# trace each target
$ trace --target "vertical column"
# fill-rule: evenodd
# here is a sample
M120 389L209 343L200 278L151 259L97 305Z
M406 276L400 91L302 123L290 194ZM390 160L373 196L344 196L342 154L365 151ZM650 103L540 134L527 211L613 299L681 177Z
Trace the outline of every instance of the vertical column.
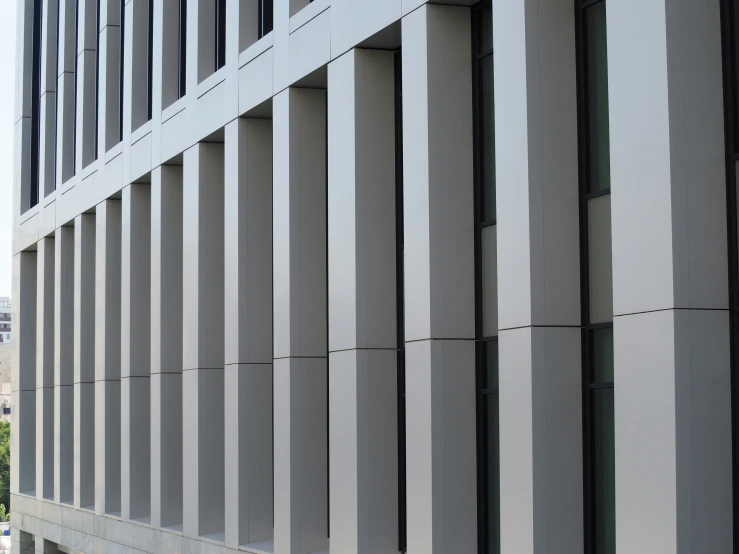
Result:
M100 0L99 54L100 66L99 90L98 145L99 152L106 152L120 141L121 122L120 115L121 102L119 98L121 73L121 0Z
M12 352L12 379L13 403L16 413L15 424L11 426L11 492L15 494L20 493L35 496L36 478L36 345L37 295L37 251L22 251L13 257L13 309L13 325L16 332L15 346Z
M76 153L76 170L78 174L95 159L95 126L97 122L96 107L97 41L98 37L97 26L98 16L97 12L98 0L78 0L78 16L77 23L79 27L77 35L77 105L76 114L77 118Z
M226 126L225 161L225 261L225 296L228 300L225 307L225 411L226 481L229 485L225 492L226 510L225 533L226 545L231 547L268 540L273 537L272 393L272 122L268 120L237 119Z
M151 439L151 527L182 527L183 515L183 429L182 380L183 328L182 255L183 211L182 188L183 172L181 166L161 166L152 171L151 194Z
M121 200L109 199L100 203L97 208L97 226L95 294L95 427L96 446L95 471L95 509L98 514L119 514L121 509L121 273L122 223Z
M185 151L184 158L183 198L183 419L186 435L183 442L184 510L184 533L188 536L208 536L216 540L223 540L225 524L224 394L224 148L222 144L200 143Z
M55 238L46 236L37 243L37 322L36 337L37 341L36 366L36 385L37 389L36 406L36 494L38 499L52 499L54 495L54 327L54 318Z
M327 399L326 150L326 92L321 90L289 88L273 98L274 148L273 216L274 314L274 469L275 491L274 554L304 554L328 548Z
M77 20L77 0L60 0L59 5L59 39L57 87L57 125L56 158L57 162L56 183L57 188L75 174L74 159L75 127L75 109L76 73L75 75Z
M120 466L121 432L120 407L121 397L120 371L121 357L121 325L120 321L121 303L121 201L110 198L97 206L96 274L95 291L96 296L95 349L95 420L96 452L95 497L96 512L100 514L109 513L120 514Z
M403 18L403 115L405 323L406 356L407 540L408 554L477 551L477 501L476 476L473 181L471 37L469 8L425 5Z
M41 199L55 189L55 178L57 115L57 69L62 65L57 63L58 10L60 2L56 0L43 0L42 17L42 44L41 75L40 122L41 135L39 155L39 195Z
M354 49L328 65L328 202L329 334L330 494L331 548L345 553L395 552L398 548L397 326L396 292L394 67L394 52Z
M74 507L79 508L93 508L95 504L95 465L96 461L95 440L96 431L95 427L96 413L95 399L96 353L96 268L95 264L96 252L96 241L95 214L85 213L75 217L74 250Z
M501 552L574 554L583 551L583 515L581 346L578 217L577 103L574 10L570 0L507 2L495 1L493 11L497 199L498 257L500 481Z
M123 189L122 258L122 289L121 293L122 309L121 357L122 429L122 518L150 520L151 477L150 454L150 415L151 397L150 393L151 335L151 187L146 184L131 184Z
M732 460L725 168L719 4L692 0L678 4L662 0L645 5L631 0L607 3L612 199L615 387L616 541L620 552L681 552L687 544L695 552L730 552L732 548ZM633 83L639 82L639 95L634 94Z
M55 245L54 342L54 377L55 393L54 406L55 410L54 421L54 502L73 503L74 465L74 342L74 284L75 228L71 226L63 226L56 229Z

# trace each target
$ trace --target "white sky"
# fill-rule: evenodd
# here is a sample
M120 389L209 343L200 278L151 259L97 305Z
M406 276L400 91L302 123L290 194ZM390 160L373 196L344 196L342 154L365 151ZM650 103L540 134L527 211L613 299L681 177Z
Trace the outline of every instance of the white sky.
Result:
M11 296L11 277L12 269L11 250L12 228L12 202L14 131L15 49L16 23L16 0L0 0L0 74L2 78L0 85L0 296Z

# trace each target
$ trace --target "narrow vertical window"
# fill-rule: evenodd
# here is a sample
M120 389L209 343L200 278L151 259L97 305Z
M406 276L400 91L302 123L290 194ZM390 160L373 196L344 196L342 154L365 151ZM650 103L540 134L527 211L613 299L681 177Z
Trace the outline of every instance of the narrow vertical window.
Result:
M57 81L56 85L55 104L54 137L54 180L52 190L56 190L58 155L57 157L58 137L59 105L59 97L61 88L59 82L59 60L62 55L59 49L60 45L59 41L61 0L57 0L57 8L56 12L57 16L56 25L56 59L54 77Z
M578 75L578 128L579 142L581 277L583 339L583 390L585 545L585 554L616 554L615 503L614 368L612 281L608 78L606 32L606 0L576 0Z
M78 68L79 34L79 0L75 0L75 39L74 62L74 103L73 117L72 166L71 174L73 177L76 173L77 137L78 101Z
M153 20L154 16L154 0L148 0L148 25L147 66L148 70L147 81L147 121L152 119L153 101L153 38L154 24Z
M729 267L729 291L731 346L732 390L732 401L734 408L732 412L732 424L734 459L733 465L734 535L734 544L739 544L739 457L736 452L739 445L739 411L736 407L739 399L739 378L737 378L737 359L739 355L739 241L737 203L737 164L739 160L739 126L738 122L739 106L739 23L735 0L723 0L721 4L722 32L725 138L727 186L727 208Z
M259 27L258 32L258 38L262 38L273 30L273 0L259 0L259 4L258 23Z
M187 0L179 0L179 25L178 48L178 98L184 97L186 93L186 60L187 52L186 48L187 26Z
M216 54L215 67L216 72L226 64L226 0L216 0L215 5L215 9L216 33L215 31L216 46L215 50Z
M96 39L96 57L95 92L95 115L94 138L94 159L97 160L99 154L98 150L99 124L99 86L100 64L100 0L97 0L96 5L96 27L95 31Z
M119 67L119 132L119 141L123 141L123 128L124 94L124 73L125 51L125 0L120 0L120 41L119 58L120 62Z
M40 112L41 102L41 69L42 15L43 0L34 0L33 7L32 54L33 58L31 102L31 159L29 207L37 205L39 201L40 171L40 156L41 124Z
M496 246L497 242L495 184L492 9L491 0L484 0L473 7L473 94L474 136L475 216L476 336L477 340L476 363L478 463L478 521L479 553L484 554L497 554L500 550L499 496L498 351Z
M406 447L406 402L404 308L404 256L403 149L402 88L402 54L399 48L395 55L395 150L396 192L395 199L396 221L396 283L397 329L397 351L398 439L398 495L399 501L398 520L399 530L399 552L406 552L407 538Z

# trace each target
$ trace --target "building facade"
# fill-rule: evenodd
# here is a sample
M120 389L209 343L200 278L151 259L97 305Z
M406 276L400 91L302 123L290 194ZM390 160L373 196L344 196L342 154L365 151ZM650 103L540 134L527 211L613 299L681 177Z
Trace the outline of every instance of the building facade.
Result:
M10 298L6 297L0 297L0 344L11 343L12 327L12 308Z
M14 552L331 554L735 554L737 492L739 301L736 165L739 155L739 19L734 0L448 0L18 0L14 207L12 518Z

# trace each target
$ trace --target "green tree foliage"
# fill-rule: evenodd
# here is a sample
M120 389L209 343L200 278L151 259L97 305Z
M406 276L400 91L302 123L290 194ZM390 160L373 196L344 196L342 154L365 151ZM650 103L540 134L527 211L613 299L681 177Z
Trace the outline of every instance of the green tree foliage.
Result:
M8 512L10 509L10 423L6 421L0 421L0 505L3 505Z

